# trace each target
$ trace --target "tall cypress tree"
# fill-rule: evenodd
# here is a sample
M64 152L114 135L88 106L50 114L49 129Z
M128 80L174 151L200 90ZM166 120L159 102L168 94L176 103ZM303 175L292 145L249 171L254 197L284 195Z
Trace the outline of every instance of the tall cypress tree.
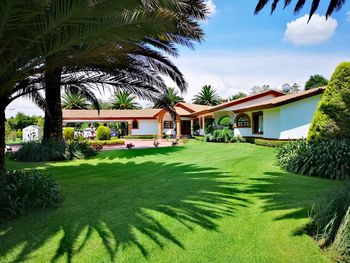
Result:
M308 140L312 142L316 142L324 140L348 138L350 140L350 62L343 62L336 68L319 104L310 128L308 136Z

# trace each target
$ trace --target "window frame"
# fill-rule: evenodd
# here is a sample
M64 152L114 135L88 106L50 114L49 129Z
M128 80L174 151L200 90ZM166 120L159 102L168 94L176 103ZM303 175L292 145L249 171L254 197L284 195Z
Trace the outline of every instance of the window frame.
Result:
M163 121L163 128L166 129L174 129L174 122L172 121ZM169 125L166 125L167 124Z
M235 124L234 128L251 128L251 120L248 114L242 113L238 115L237 115L235 120ZM243 117L247 119L248 126L247 124L247 126L243 126L238 124L239 119Z

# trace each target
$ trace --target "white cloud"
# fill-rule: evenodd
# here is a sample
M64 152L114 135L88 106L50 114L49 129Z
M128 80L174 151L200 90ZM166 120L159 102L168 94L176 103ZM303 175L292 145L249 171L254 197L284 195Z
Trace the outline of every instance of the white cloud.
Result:
M331 17L326 20L325 16L321 16L315 13L309 23L308 22L309 17L306 13L306 15L286 24L285 39L297 45L316 45L324 42L331 38L334 34L338 24L336 19Z
M208 7L209 13L209 17L213 16L216 12L216 6L213 1L214 0L207 0L206 3L206 4Z
M189 84L188 92L184 96L186 101L190 102L194 95L200 90L203 85L210 84L218 91L219 95L226 98L240 91L249 93L252 86L257 85L268 84L273 88L281 88L283 84L288 83L292 84L296 82L302 87L311 74L321 74L329 79L338 63L345 61L350 61L350 55L342 55L335 53L319 53L289 52L267 51L262 50L252 51L243 51L239 52L226 50L228 51L198 51L191 53L188 51L174 62L183 73ZM7 117L12 116L21 111L27 114L42 114L44 113L40 110L29 101L24 99L20 99L10 104L6 112ZM176 86L173 82L168 79L166 80L167 86ZM146 105L148 103L143 101L142 105ZM109 95L102 96L106 99Z
M260 51L242 52L197 52L192 55L184 55L174 62L180 68L189 84L188 92L184 96L186 101L190 102L194 95L200 90L203 85L211 85L218 91L219 95L226 98L240 91L249 93L251 88L255 85L269 84L273 88L281 88L284 83L298 83L302 88L310 75L317 74L321 74L327 78L329 78L337 65L341 62L350 60L350 56L343 56L338 54L289 52L268 52L261 50ZM175 86L172 82L167 80L168 86Z

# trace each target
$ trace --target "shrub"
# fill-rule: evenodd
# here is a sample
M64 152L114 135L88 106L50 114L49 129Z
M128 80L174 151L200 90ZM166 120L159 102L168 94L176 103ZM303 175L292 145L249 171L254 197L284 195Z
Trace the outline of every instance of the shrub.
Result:
M324 140L335 139L350 138L350 111L348 110L350 107L350 62L343 62L335 70L331 79L325 91L319 104L310 128L308 136L308 140L312 142L316 142Z
M257 145L271 147L280 147L288 143L288 141L269 140L263 139L255 139L254 143Z
M25 214L32 209L43 209L56 207L63 199L61 194L59 185L51 178L44 176L36 171L8 171L5 177L5 181L0 186L0 222L3 222L21 215Z
M220 129L214 130L211 134L207 134L205 137L205 141L212 142L223 142L227 143L232 141L234 137L233 131L232 130L228 128L223 128L225 129Z
M218 123L220 126L229 127L231 126L231 117L227 115L225 116L224 116L220 118Z
M66 150L65 157L67 160L78 159L82 159L96 155L96 149L90 144L86 141L80 141L76 140L69 143Z
M244 137L243 137L239 135L234 136L231 140L231 142L236 143L248 142L247 141Z
M22 139L23 135L22 137L23 134L21 129L18 129L16 133L17 137L17 138Z
M97 128L96 135L98 140L109 140L111 137L111 132L110 128L106 126L101 125Z
M313 208L311 212L311 221L308 227L308 232L323 246L332 246L336 251L340 255L345 259L350 259L350 186L348 183L345 188L329 194L326 200L315 206Z
M56 161L77 159L81 159L95 155L95 149L86 140L82 141L78 139L72 141L68 143L61 141L51 140L47 140L40 142L30 142L23 144L21 148L16 152L14 153L12 158L17 161L28 162L37 162Z
M96 145L106 146L123 145L125 144L125 141L121 139L114 139L112 140L93 140L87 141L87 143L93 146Z
M74 128L69 127L65 127L63 130L63 136L64 140L72 140L74 137Z
M41 142L30 142L23 144L21 148L16 152L14 154L14 159L18 161L27 162L35 162L54 161L65 160L66 148L67 147L66 143L62 141L50 140L45 140Z
M315 176L338 180L349 179L350 171L350 142L347 140L337 140L325 141L317 143L309 143L305 140L301 140L299 141L291 141L278 149L277 156L277 164L288 172L297 173L310 176Z
M200 141L204 142L205 140L205 136L193 136L194 139Z

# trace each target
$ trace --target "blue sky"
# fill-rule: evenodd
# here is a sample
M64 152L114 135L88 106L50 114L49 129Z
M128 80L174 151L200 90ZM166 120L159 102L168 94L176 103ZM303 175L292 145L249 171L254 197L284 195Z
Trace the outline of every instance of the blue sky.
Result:
M207 37L202 44L196 44L195 50L180 47L180 58L173 60L184 74L189 84L188 92L184 96L188 102L198 92L203 85L210 84L215 88L222 97L227 97L240 91L248 92L252 86L267 84L274 88L278 89L285 83L297 83L302 87L310 75L317 73L329 78L337 64L343 61L350 61L350 1L338 12L326 21L323 15L327 9L328 0L324 0L309 24L306 22L310 4L309 0L302 11L297 15L293 15L293 4L284 10L279 6L274 14L270 15L269 5L258 15L253 14L257 0L207 0L213 12L208 22L202 24ZM32 103L21 99L8 106L7 116L11 116L20 111L30 114L43 114ZM169 86L175 86L170 80L166 80ZM103 97L108 98L108 94Z
M204 44L197 47L197 51L208 50L219 50L223 51L242 50L283 50L303 52L333 52L336 48L337 52L349 53L350 27L350 17L345 14L350 11L349 3L339 12L334 14L332 17L337 20L338 25L335 34L329 40L317 45L305 46L297 46L284 40L284 33L286 29L286 24L303 16L309 12L309 5L305 5L304 9L297 15L293 15L293 4L283 10L282 6L278 7L274 14L270 16L270 6L262 10L260 14L256 15L253 14L254 8L256 4L257 0L248 0L244 1L238 0L211 0L216 9L209 22L204 24L203 26L207 36ZM316 13L323 15L327 8L326 4L330 1L322 0L322 4Z

